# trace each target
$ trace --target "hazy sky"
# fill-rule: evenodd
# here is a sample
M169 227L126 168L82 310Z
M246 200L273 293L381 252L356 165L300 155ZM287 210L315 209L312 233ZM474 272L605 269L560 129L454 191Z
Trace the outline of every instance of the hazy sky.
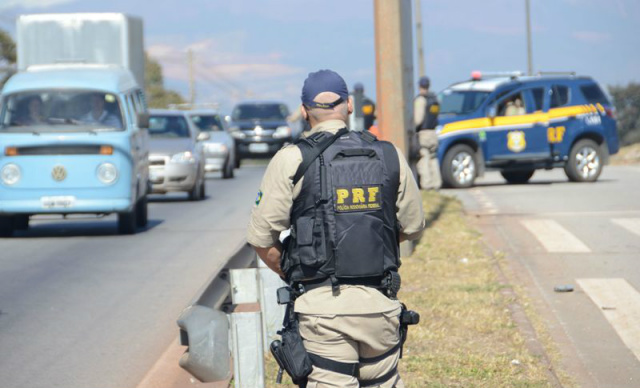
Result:
M364 84L366 93L375 99L375 62L372 0L326 0L322 1L284 0L175 0L136 1L132 0L0 0L0 27L15 33L15 16L24 13L60 12L122 12L144 18L146 50L163 65L166 86L188 96L188 71L186 50L191 47L195 55L198 102L219 102L226 112L234 102L247 98L284 100L292 108L298 104L301 85L308 72L328 67L341 73L351 88L356 81ZM571 70L594 77L604 85L623 84L640 79L640 0L531 0L534 70ZM433 89L439 90L454 82L469 78L471 70L527 70L524 0L421 0L427 73L431 77Z

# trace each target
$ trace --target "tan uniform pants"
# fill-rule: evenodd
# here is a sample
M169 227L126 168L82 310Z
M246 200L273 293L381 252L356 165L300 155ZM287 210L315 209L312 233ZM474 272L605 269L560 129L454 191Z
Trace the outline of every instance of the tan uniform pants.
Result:
M303 339L305 348L310 352L335 361L347 363L357 363L360 357L371 358L384 354L399 342L399 319L400 309L385 313L354 315L321 315L299 314L300 332ZM361 387L355 377L314 367L312 372L309 376L307 388L323 388L332 387L355 388ZM360 364L360 379L367 380L378 378L391 371L398 364L399 350L385 359L369 364ZM391 388L404 388L404 384L397 373L386 382L372 387Z
M440 189L442 182L437 158L438 140L435 130L422 130L418 132L418 138L420 146L420 158L416 166L419 177L421 189L428 190Z

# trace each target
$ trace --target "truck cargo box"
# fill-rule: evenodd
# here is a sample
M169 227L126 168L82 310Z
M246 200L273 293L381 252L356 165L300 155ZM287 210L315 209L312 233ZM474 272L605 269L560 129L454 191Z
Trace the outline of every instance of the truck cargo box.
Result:
M68 63L76 63L115 65L121 66L130 70L140 86L144 87L144 62L143 23L141 19L117 13L76 13L74 14L36 14L19 16L17 23L17 63L19 71L25 71L29 66Z

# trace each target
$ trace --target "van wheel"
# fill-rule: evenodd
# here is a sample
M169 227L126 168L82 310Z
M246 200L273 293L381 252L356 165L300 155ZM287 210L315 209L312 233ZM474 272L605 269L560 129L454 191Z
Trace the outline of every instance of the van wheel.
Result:
M597 180L602 171L602 161L600 147L595 141L588 139L582 139L575 143L571 149L567 163L565 166L565 172L570 181L575 182L593 182Z
M136 222L137 208L137 204L131 211L123 213L118 213L118 231L120 234L129 235L134 234L136 230L137 220Z
M464 144L458 144L449 149L445 155L441 169L443 182L446 187L461 188L471 187L474 183L477 173L475 154L472 148Z
M519 171L501 171L501 174L506 181L511 184L524 184L528 182L534 174L535 170L521 170Z
M14 229L14 218L10 216L0 216L0 237L10 237L13 235Z
M136 212L136 227L143 227L147 226L148 222L148 200L146 195L141 198L137 202L135 210Z

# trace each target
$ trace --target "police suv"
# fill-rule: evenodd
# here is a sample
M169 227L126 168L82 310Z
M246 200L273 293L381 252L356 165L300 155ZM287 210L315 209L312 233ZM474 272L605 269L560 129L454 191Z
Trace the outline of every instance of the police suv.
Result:
M524 76L518 72L502 74L483 74L473 71L471 80L454 84L439 93L440 107L439 125L436 129L440 143L438 154L444 186L459 188L472 186L477 176L482 176L485 170L497 170L510 183L527 183L537 169L548 169L563 167L570 181L581 182L593 182L598 178L610 155L618 153L619 145L613 105L602 89L593 79L568 73L540 74L536 76Z

